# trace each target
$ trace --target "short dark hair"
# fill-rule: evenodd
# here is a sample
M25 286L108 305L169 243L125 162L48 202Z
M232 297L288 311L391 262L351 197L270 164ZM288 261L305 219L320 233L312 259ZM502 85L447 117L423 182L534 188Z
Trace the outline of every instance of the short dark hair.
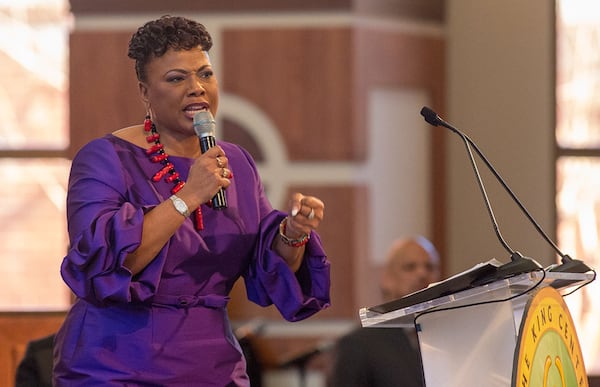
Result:
M209 51L212 46L212 39L204 25L183 17L177 17L166 15L158 19L147 22L136 31L132 36L129 43L128 57L135 60L135 69L138 80L142 81L146 80L146 66L152 59L163 56L168 49L181 50L189 50L199 46L205 51Z

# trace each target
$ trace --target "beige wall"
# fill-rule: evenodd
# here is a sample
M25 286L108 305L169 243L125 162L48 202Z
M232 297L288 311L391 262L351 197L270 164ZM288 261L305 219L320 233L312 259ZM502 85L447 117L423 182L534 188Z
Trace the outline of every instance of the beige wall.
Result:
M554 76L554 28L553 1L545 0L522 1L518 0L450 0L447 4L447 120L471 137L546 231L554 239ZM463 145L459 137L449 132L447 167L447 215L446 219L447 253L450 258L447 273L460 271L478 262L494 258L504 261L509 260L509 255L496 239ZM492 180L483 163L479 165L503 236L512 248L544 265L555 259L555 255L496 182Z

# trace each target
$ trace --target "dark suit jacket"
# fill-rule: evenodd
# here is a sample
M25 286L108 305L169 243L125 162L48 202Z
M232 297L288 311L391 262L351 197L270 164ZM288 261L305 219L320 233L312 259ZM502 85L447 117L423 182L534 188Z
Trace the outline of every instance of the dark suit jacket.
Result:
M17 369L15 387L52 387L53 348L54 334L40 339L29 342L27 346L26 352Z
M337 344L333 369L329 382L331 387L424 387L424 382L421 358L418 350L411 342L404 329L394 328L360 328L341 338Z

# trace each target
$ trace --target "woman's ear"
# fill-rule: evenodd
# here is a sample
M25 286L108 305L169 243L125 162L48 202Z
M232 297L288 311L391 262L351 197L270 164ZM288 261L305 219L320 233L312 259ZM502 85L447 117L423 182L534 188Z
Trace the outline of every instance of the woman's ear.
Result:
M149 106L148 88L147 86L144 82L139 82L138 85L140 95L147 109Z

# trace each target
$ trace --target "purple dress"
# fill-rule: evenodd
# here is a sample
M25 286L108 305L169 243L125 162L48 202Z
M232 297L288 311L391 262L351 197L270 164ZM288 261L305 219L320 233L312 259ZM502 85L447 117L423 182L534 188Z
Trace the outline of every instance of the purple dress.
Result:
M169 197L173 183L151 181L151 176L162 167L150 161L143 149L110 134L85 145L73 160L67 202L68 227L70 247L61 267L61 276L77 297L56 337L54 355L54 383L60 386L249 386L244 359L227 317L226 307L229 293L238 278L243 275L248 298L261 306L275 305L287 321L299 321L329 306L329 264L317 233L311 236L301 268L294 274L282 258L269 248L277 236L279 223L286 214L272 209L264 193L257 169L250 155L238 145L220 142L229 160L229 166L235 175L226 193L229 208L215 211L203 204L204 230L196 231L191 215L145 269L135 276L123 265L125 257L140 245L144 214ZM185 181L192 159L170 156L170 160Z

